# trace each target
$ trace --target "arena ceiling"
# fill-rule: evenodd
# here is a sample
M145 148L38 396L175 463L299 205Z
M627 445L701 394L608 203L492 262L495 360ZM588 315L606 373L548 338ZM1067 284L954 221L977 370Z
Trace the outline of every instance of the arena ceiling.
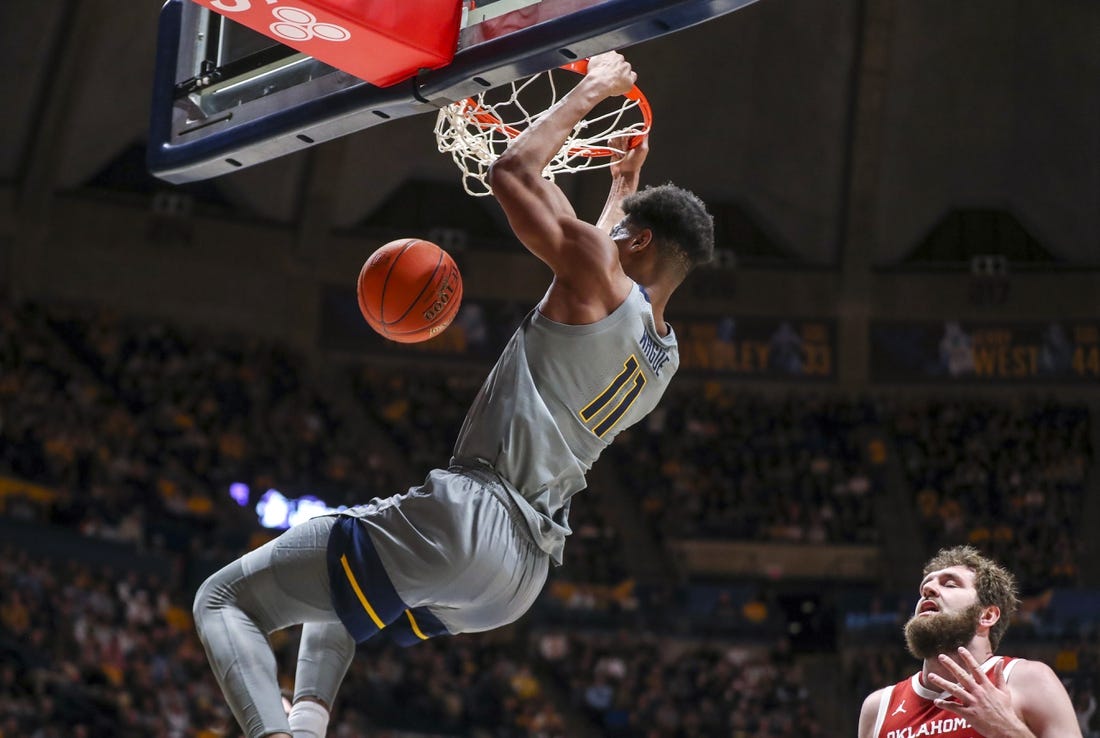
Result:
M626 50L654 107L656 120L647 174L650 181L673 180L697 190L712 202L735 208L802 262L834 264L857 215L874 231L874 263L891 264L901 259L954 208L988 208L1008 210L1056 259L1096 265L1100 257L1100 4L1087 0L830 0L762 0L749 8L674 35ZM159 4L100 0L49 0L39 3L3 3L0 45L5 71L0 88L8 103L0 120L0 179L18 191L66 192L104 182L105 172L132 172L146 138ZM458 184L451 160L435 151L430 117L396 121L192 188L250 217L291 224L310 198L325 197L327 218L335 229L361 224L409 180ZM598 200L601 183L589 175L564 186L578 200ZM171 187L143 179L133 187L147 190Z

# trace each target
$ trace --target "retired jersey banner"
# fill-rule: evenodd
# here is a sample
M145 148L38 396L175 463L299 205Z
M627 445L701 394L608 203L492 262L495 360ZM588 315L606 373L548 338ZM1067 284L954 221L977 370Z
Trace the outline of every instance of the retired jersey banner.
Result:
M1100 320L1054 320L1029 322L1019 321L872 322L871 331L870 375L874 382L969 382L1100 383Z
M679 344L681 373L710 374L774 380L831 380L836 378L836 326L833 320L782 318L743 318L727 316L681 317L673 315L671 319Z

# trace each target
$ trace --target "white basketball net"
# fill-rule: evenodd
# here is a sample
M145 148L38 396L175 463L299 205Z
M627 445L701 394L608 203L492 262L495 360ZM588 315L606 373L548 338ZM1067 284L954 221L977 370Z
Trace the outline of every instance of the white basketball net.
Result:
M473 197L492 194L487 178L489 167L506 149L511 140L546 113L559 100L557 74L570 74L552 70L456 102L440 110L435 125L435 134L439 151L450 154L461 172L464 190ZM557 173L606 167L626 151L611 145L648 132L649 127L642 113L643 105L648 112L648 104L639 92L638 98L614 98L598 106L587 119L581 120L543 172L543 176L552 181Z

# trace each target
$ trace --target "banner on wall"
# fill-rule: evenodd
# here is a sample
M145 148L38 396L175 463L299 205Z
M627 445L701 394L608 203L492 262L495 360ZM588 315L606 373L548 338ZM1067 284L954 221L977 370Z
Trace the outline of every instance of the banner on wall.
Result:
M833 320L769 318L740 318L728 316L676 316L671 320L680 346L681 372L702 375L717 375L780 380L830 380L836 377L836 326ZM322 291L319 320L321 349L374 354L436 356L492 362L532 307L512 301L465 299L453 324L437 337L420 344L399 344L385 340L369 328L360 313L354 291L342 286L330 286Z
M836 377L835 321L830 320L771 318L742 318L727 316L691 316L675 319L673 324L678 338L682 372L780 380L830 380Z
M1100 382L1100 320L1004 321L891 321L873 322L870 331L870 377L875 382L1026 382L1043 383Z

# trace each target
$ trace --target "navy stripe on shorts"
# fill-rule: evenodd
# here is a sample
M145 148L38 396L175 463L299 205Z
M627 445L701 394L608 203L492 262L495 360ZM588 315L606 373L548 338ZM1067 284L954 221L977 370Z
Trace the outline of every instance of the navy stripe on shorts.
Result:
M379 557L366 527L356 518L348 516L336 516L337 520L331 531L327 549L327 562L332 594L333 605L340 619L357 643L362 643L383 630L399 645L408 646L429 638L449 633L446 628L425 606L411 609L400 599Z

